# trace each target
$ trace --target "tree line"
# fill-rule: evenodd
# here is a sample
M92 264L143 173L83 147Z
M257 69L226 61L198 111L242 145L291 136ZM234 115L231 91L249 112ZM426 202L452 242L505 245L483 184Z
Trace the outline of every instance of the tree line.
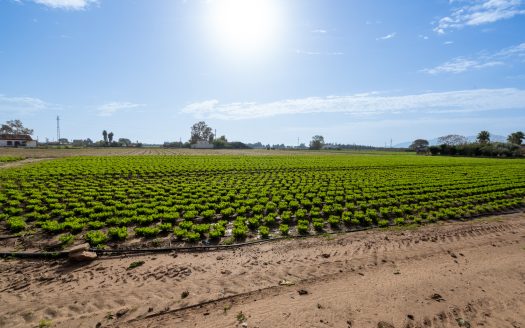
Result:
M475 142L470 143L466 137L454 134L443 136L438 139L438 145L430 146L428 141L424 139L417 139L413 141L409 148L417 153L437 155L481 156L486 157L519 157L524 156L524 151L522 145L525 135L522 131L512 132L507 138L507 142L491 142L491 135L489 131L483 130L478 133Z

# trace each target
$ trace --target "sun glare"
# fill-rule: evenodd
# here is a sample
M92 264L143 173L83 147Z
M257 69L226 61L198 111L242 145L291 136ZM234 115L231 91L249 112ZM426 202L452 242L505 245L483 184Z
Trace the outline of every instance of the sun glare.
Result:
M276 43L279 37L282 21L280 8L275 0L212 0L209 4L209 15L207 21L214 42L224 51L245 55L250 54L258 54L270 50Z

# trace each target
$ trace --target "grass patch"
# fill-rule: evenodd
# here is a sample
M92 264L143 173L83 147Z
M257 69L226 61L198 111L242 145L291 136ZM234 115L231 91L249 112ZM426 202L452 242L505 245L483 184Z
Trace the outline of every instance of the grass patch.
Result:
M127 270L130 270L141 266L146 263L145 262L145 261L135 261L133 262L128 266Z

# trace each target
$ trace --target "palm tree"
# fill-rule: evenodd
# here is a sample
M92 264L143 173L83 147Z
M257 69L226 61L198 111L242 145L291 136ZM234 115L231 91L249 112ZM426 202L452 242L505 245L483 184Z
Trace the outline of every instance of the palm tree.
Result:
M103 130L102 135L103 133L104 142L107 146L108 143L108 134L106 130Z
M480 134L477 135L477 139L479 143L483 144L491 142L490 141L490 133L488 131L484 130L478 133Z
M523 132L519 131L513 133L508 136L507 141L510 143L521 145L522 144L522 140L525 138L525 134Z

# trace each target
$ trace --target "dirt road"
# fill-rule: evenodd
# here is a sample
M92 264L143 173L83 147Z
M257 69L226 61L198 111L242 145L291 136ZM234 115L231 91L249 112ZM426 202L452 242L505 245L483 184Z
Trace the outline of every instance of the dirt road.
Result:
M51 262L10 260L0 262L0 327L36 326L40 323L50 323L55 327L151 327L447 327L525 327L525 213L469 222L431 225L412 230L376 230L336 236L282 241L232 250L194 254L161 254L102 259L83 266L56 261ZM129 265L136 261L144 261L143 265L128 270Z

